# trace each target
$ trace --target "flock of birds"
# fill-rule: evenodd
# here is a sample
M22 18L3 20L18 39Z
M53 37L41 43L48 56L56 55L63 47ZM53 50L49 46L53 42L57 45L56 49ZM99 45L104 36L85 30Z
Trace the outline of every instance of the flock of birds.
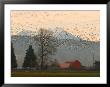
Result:
M84 24L84 22L80 23L74 23L76 24L70 23L69 25L69 21L67 24L67 25L60 26L60 24L58 25L50 26L49 30L50 29L51 31L51 28L56 28L62 29L64 30L61 33L57 34L55 34L56 33L60 32L59 31L58 29L55 31L54 30L54 34L54 35L58 35L62 37L65 37L65 40L61 43L59 47L64 46L62 45L68 44L71 46L69 47L74 47L78 48L76 47L80 46L84 48L88 47L89 46L91 45L86 43L88 41L98 42L100 41L99 32L98 30L96 33L96 29L97 30L99 26L96 26L96 24L98 25L96 20L95 24L94 21L89 22L89 20L87 23L86 19ZM25 25L18 22L19 23L15 23L13 19L11 19L11 33L12 37L14 35L19 35L19 33L27 30L30 31L30 36L34 36L35 33L36 33L37 34L40 28L44 28L45 30L45 25L42 24L42 26L37 25L37 22L36 25L31 23L28 19L28 21L26 21ZM78 42L76 42L73 37L73 42L72 40L68 40L68 33L70 33L71 34L77 38L79 38L80 42L80 45L78 40ZM30 16L27 16L27 19L34 16L37 17L38 15L37 13L36 15L30 14ZM46 12L42 13L44 14L45 13L45 17L47 17L49 16L48 12ZM66 34L65 32L65 36L63 36L60 34L64 31L67 32ZM24 15L24 13L19 13L19 15ZM45 18L43 18L44 16L41 15L43 14L40 15L45 21ZM59 16L59 14L55 14L55 16ZM42 23L42 20L40 20L38 21ZM15 18L18 16L14 15ZM71 24L72 24L74 25L71 26ZM67 14L62 14L65 15ZM66 19L65 21L67 21ZM32 32L36 32L34 33ZM11 16L12 18L12 15Z
M71 28L67 28L63 27L65 28L64 31L68 32L76 36L89 41L100 41L99 35L99 31L98 33L96 32L95 31L96 27L93 26L95 25L91 24L92 25L94 25L90 27L84 27L84 30L82 29L79 28L81 27L76 27L79 25L76 26L72 26ZM31 29L35 30L33 31L37 33L40 28L41 27L36 27L36 26L31 24L29 25L25 25L25 26L17 24L17 26L16 27L13 27L13 24L11 28L12 29L11 32L12 36L13 34L17 34L21 32L26 30L26 29L30 31L31 33ZM89 33L88 31L93 31ZM58 31L54 32L57 33L57 32ZM43 28L42 26L41 28ZM14 29L12 28L16 28ZM60 27L59 28L60 30ZM85 29L86 28L86 31Z

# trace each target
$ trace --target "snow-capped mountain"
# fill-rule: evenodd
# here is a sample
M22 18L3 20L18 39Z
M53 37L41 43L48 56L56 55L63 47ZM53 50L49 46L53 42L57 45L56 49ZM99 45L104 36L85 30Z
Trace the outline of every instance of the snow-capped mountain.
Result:
M79 40L81 39L77 36L73 35L70 33L69 33L62 28L61 27L57 27L53 29L48 29L48 30L53 32L53 36L57 38L58 39L72 39ZM27 30L25 30L20 32L16 35L19 36L34 36L38 34L38 31L34 32L36 31Z

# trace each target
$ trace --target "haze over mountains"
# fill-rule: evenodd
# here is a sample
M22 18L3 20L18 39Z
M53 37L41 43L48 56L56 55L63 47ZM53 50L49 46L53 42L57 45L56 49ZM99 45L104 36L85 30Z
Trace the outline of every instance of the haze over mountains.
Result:
M61 29L58 33L58 30L55 36L59 39L59 42L57 43L63 43L61 42L65 41L65 44L62 44L57 47L57 50L54 56L53 54L51 57L52 59L56 59L61 63L66 61L70 61L78 59L79 60L80 60L83 65L88 66L92 66L93 62L93 56L95 60L100 60L100 44L99 42L87 41L81 39L81 38L74 36L73 35L62 30ZM35 51L36 57L38 52L38 45L36 45L37 42L33 40L32 35L36 34L34 33L36 32L24 31L22 32L20 32L19 35L12 35L12 42L14 46L15 50L15 54L17 58L19 67L21 67L25 56L26 51L28 48L29 44L32 44ZM84 41L87 45L88 44L90 45L86 47L86 44L84 49L82 46L83 44L80 46L77 45L80 44L81 44L80 40ZM76 42L77 44L73 44ZM64 40L66 39L69 41Z

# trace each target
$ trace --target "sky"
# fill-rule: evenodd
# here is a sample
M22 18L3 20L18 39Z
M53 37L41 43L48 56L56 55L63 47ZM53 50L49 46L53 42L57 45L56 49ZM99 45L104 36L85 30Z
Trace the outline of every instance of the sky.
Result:
M51 29L55 29L57 27L64 29L64 31L71 33L73 35L79 36L81 38L85 40L94 41L100 41L100 11L73 11L75 10L69 11L36 11L38 10L32 11L18 11L14 10L12 11L11 12L11 35L16 35L21 32L24 31L30 31L37 32L40 28Z

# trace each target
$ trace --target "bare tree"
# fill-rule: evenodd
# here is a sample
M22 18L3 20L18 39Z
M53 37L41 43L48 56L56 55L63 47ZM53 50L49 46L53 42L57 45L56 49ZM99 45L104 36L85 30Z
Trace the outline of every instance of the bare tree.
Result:
M41 62L40 67L41 65L41 70L43 70L45 65L47 65L47 62L49 58L49 55L53 55L56 51L56 49L55 45L56 39L53 35L53 32L49 30L44 29L40 29L38 33L39 34L35 36L35 39L38 43L38 55L40 58Z

